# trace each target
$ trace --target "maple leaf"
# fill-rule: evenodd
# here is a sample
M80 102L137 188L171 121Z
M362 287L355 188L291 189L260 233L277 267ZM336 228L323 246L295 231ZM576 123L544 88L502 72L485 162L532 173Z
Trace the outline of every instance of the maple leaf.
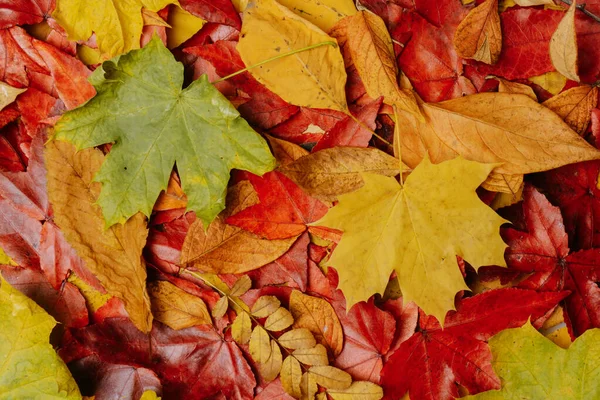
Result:
M336 268L340 276L340 288L346 297L348 308L360 301L367 300L372 294L383 293L392 271L396 270L405 301L415 301L425 312L435 315L441 322L448 310L453 309L455 294L466 287L454 256L459 255L475 267L492 264L504 265L504 244L499 235L499 228L505 221L482 203L474 191L494 167L457 158L435 166L426 158L411 174L402 188L394 178L364 174L365 185L357 191L339 196L339 203L327 213L325 217L313 224L341 230L345 233L326 264Z
M564 120L574 131L583 136L591 119L591 111L596 108L598 101L598 88L594 86L582 85L567 90L547 100L542 104L555 112L564 119Z
M0 357L0 392L4 398L41 398L82 399L77 386L66 366L48 342L52 330L56 324L55 320L34 302L12 287L0 275L0 318L11 323L3 323L0 332L0 340L2 344L2 353Z
M526 186L523 195L522 209L526 232L511 228L504 229L503 235L509 246L505 257L510 270L518 271L523 276L517 287L542 291L559 291L568 290L572 293L564 300L565 320L573 337L577 337L588 329L600 327L600 311L598 307L600 300L600 290L596 284L600 279L600 268L597 261L600 257L600 251L593 249L581 251L569 254L568 241L560 210L549 203L544 196L530 186Z
M179 0L179 3L184 10L207 21L216 23L229 25L238 30L241 28L241 23L240 18L231 1L223 0Z
M55 0L4 0L0 2L0 29L10 28L15 25L24 25L35 24L43 21L50 13L54 8Z
M591 330L579 338L567 349L562 349L543 336L530 323L518 328L510 329L499 333L489 341L494 357L493 365L503 382L502 389L498 391L491 391L464 398L471 400L512 400L533 398L591 399L600 397L600 391L597 384L600 374L599 330Z
M307 229L306 225L319 219L324 216L328 209L326 205L308 195L292 181L284 175L278 172L266 173L262 178L249 174L248 177L258 195L260 203L249 207L227 218L226 223L237 226L269 240L297 237Z
M568 294L568 292L546 293L511 288L491 290L469 298L464 298L457 301L457 310L447 314L443 330L435 318L428 316L421 312L417 332L402 344L391 356L382 371L382 383L385 393L399 397L408 392L411 398L438 400L452 399L459 396L456 382L473 394L487 390L500 388L500 380L495 374L492 368L492 355L485 342L497 333L505 329L522 325L531 317L534 321L543 316ZM427 377L421 380L414 379L415 376Z
M80 108L66 113L55 126L55 139L71 141L80 149L111 142L116 142L95 180L104 184L98 202L102 208L107 226L123 222L140 210L148 217L161 190L165 190L173 167L176 161L184 192L188 198L188 209L193 210L207 226L224 207L225 194L230 168L246 169L261 175L274 167L274 160L265 141L248 126L229 102L203 76L182 91L183 69L156 36L145 48L133 51L114 61L105 62L95 73L92 80L99 94Z

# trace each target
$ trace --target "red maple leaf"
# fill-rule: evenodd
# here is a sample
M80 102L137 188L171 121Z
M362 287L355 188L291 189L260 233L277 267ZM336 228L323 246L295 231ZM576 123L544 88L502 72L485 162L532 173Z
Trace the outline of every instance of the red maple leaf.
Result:
M408 392L411 399L416 400L428 399L435 400L453 399L460 396L456 383L464 387L472 394L500 388L500 380L495 374L491 364L492 355L485 341L502 330L523 325L531 317L534 321L543 316L568 294L568 292L553 292L541 293L535 291L509 288L493 290L468 298L457 300L457 311L451 311L447 314L443 330L435 317L428 316L421 312L417 330L412 337L402 343L396 352L391 355L382 372L382 384L386 399L396 399Z
M0 0L0 29L9 28L16 25L29 25L41 22L54 10L55 4L55 0Z
M228 0L181 0L180 3L183 8L190 13L207 21L232 26L238 30L241 29L241 21L239 15L235 9L232 2Z

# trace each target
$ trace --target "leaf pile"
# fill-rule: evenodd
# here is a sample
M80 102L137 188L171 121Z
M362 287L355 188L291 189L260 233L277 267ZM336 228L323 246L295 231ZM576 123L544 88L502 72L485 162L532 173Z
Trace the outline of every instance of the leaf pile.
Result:
M26 398L302 400L457 399L598 399L600 286L600 4L561 0L387 1L311 0L25 0L0 4L0 130L0 399Z

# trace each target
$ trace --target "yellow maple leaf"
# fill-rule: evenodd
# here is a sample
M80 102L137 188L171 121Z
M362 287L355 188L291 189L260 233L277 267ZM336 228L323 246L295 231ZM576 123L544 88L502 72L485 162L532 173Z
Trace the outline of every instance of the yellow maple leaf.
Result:
M443 321L447 311L454 308L454 297L457 292L467 288L456 261L456 255L460 256L476 268L483 265L504 265L504 250L506 246L499 234L499 227L506 221L479 200L475 190L486 178L495 165L478 163L458 158L435 165L425 158L401 187L394 178L368 174L363 175L365 185L357 191L339 196L339 204L313 224L343 230L343 236L327 264L338 269L340 280L339 286L346 296L348 308L376 293L383 293L393 270L397 272L405 302L413 301L427 313Z

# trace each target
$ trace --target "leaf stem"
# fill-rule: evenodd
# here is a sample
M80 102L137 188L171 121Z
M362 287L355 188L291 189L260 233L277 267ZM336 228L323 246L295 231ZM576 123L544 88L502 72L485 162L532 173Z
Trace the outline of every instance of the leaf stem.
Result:
M250 70L268 63L291 55L310 50L323 46L330 45L334 47L338 46L335 41L325 41L319 43L308 46L277 55L245 68L212 82L214 84L224 81L238 75Z
M587 16L591 18L597 22L600 23L600 17L596 15L590 11L586 9L586 4L584 3L585 4L580 4L575 7L578 9ZM572 1L577 1L575 0L558 0L565 4L570 5L572 4Z

